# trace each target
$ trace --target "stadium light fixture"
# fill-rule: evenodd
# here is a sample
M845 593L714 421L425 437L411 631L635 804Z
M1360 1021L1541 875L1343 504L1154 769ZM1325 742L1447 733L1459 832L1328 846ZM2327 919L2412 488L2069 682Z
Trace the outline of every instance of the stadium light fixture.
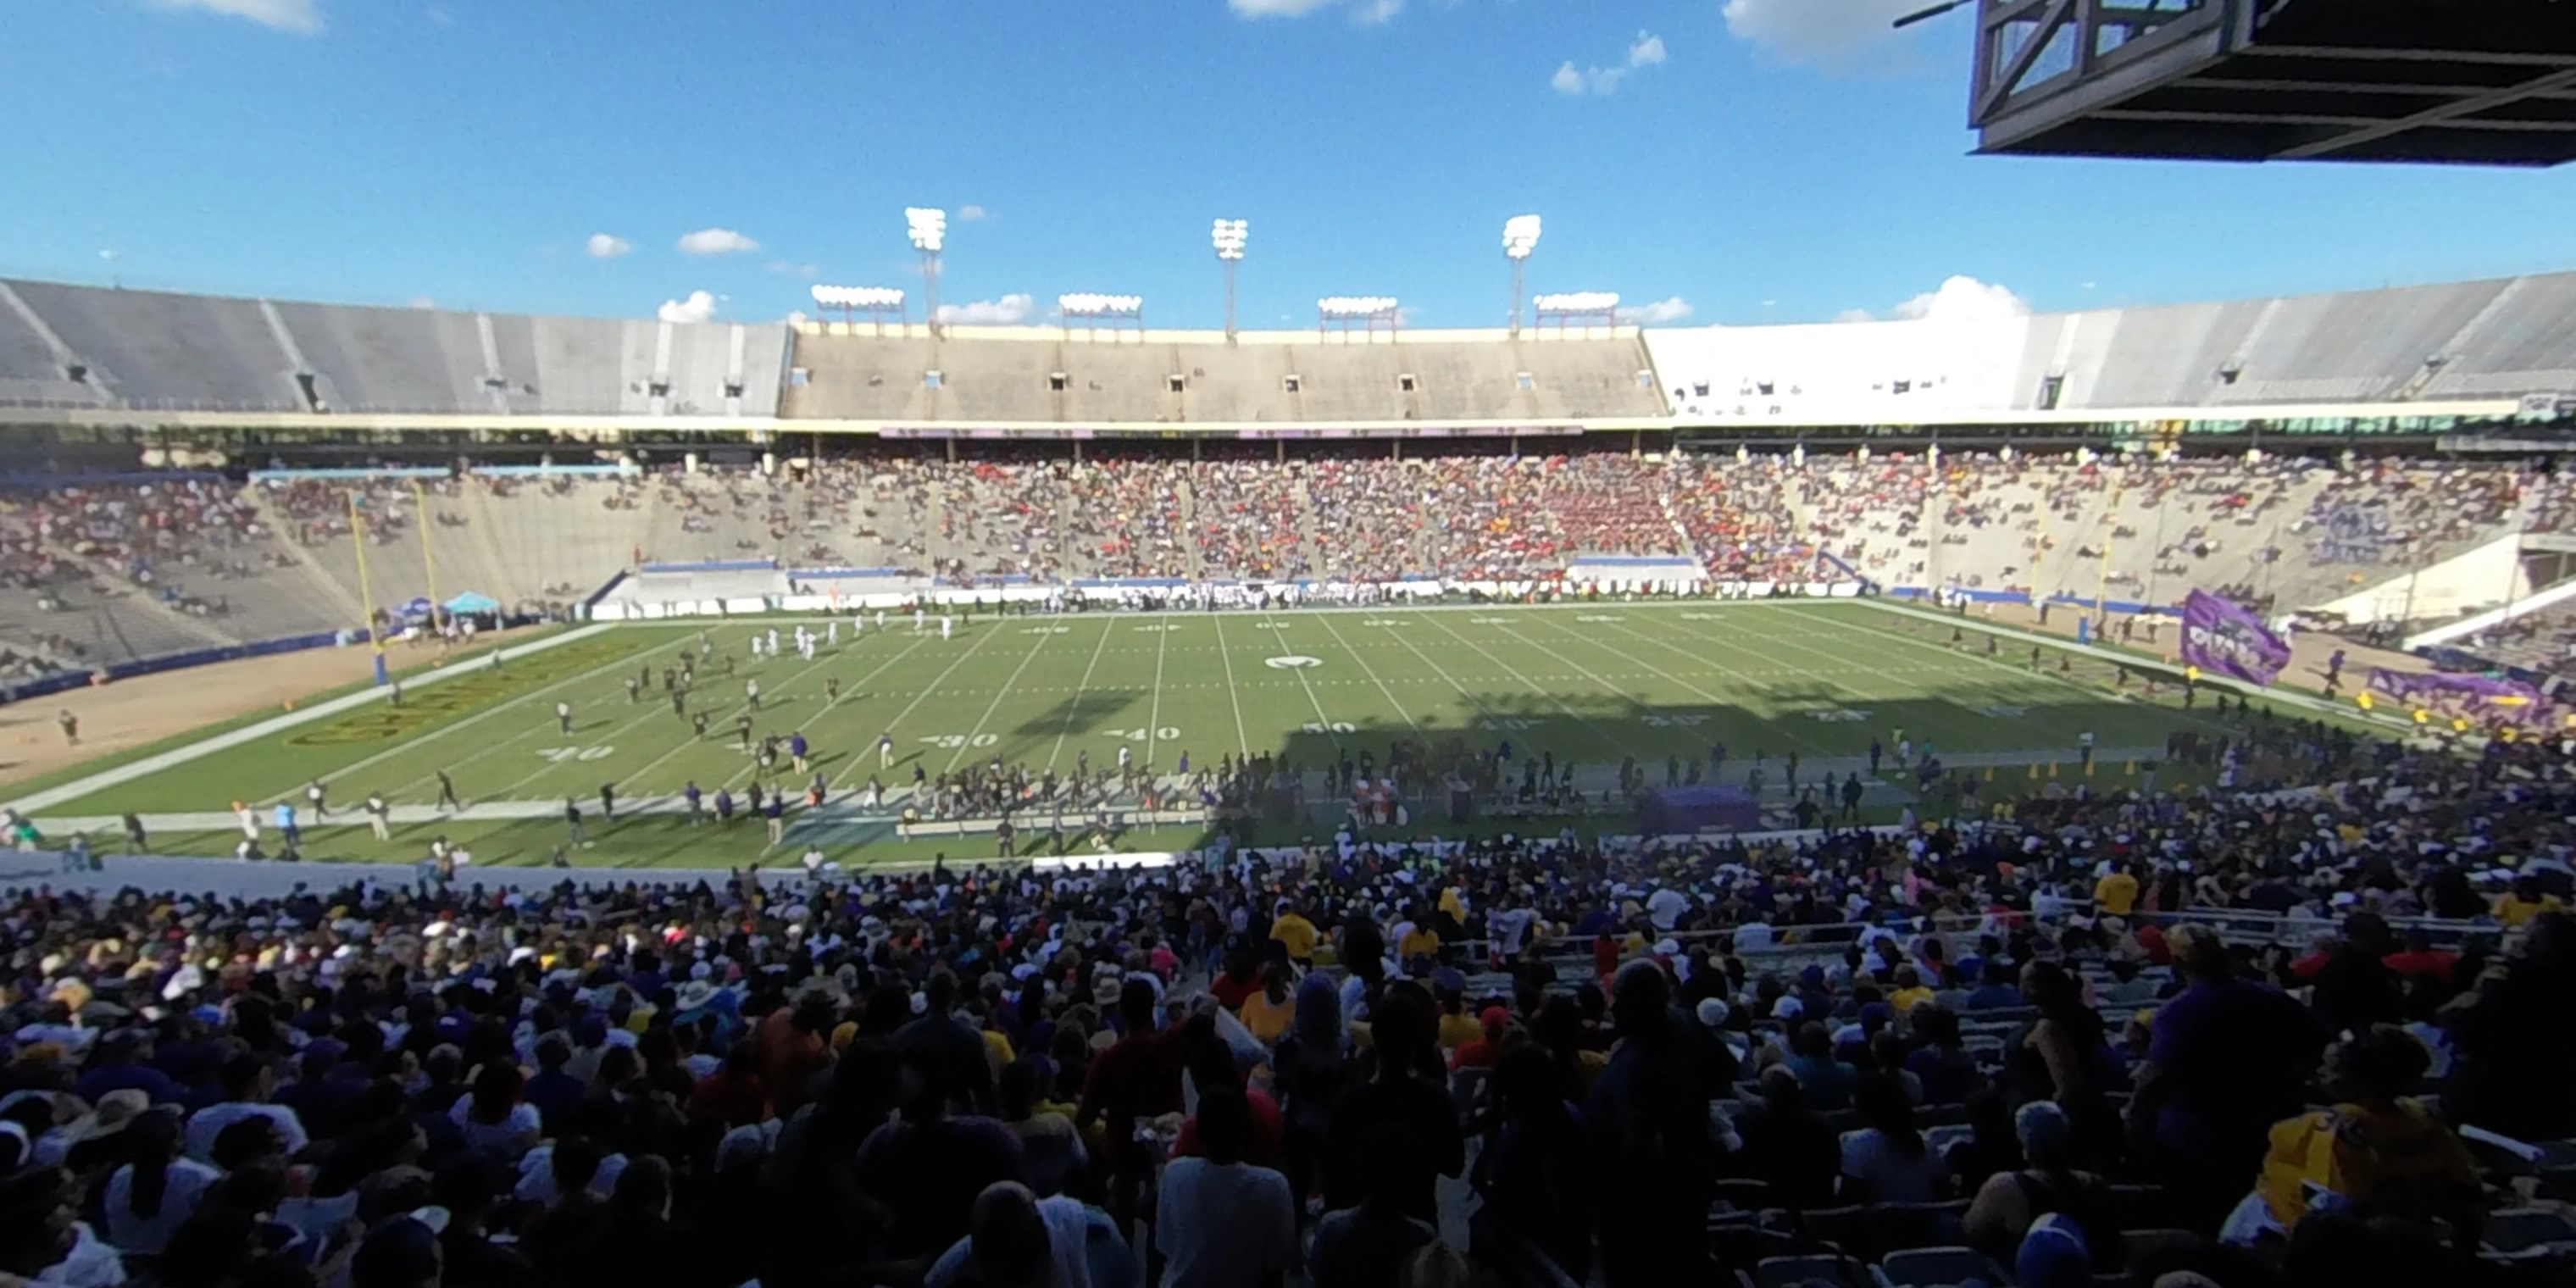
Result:
M1502 238L1504 252L1511 265L1512 283L1511 334L1517 337L1521 328L1521 307L1525 262L1534 251L1541 235L1541 219L1535 213L1508 218L1504 226Z
M1120 321L1134 321L1141 339L1143 330L1142 317L1143 297L1139 295L1086 292L1059 294L1057 301L1058 315L1068 334L1072 323L1077 318L1095 321L1106 320L1110 323L1114 341Z
M907 207L904 211L910 245L923 256L926 315L933 337L939 333L937 282L939 256L943 249L947 219L946 211L937 208Z
M1580 320L1587 330L1595 319L1615 331L1620 297L1616 292L1581 291L1543 294L1531 298L1537 322L1542 327L1552 318L1558 322L1561 335L1568 320Z
M1346 334L1353 322L1363 324L1372 334L1378 323L1384 322L1392 332L1400 326L1401 318L1398 299L1386 296L1330 296L1317 300L1319 333L1335 322L1341 323Z
M855 313L866 312L876 320L881 332L883 316L891 313L908 322L908 316L904 313L905 291L895 288L816 284L810 291L813 300L820 308L841 310L845 322L853 321Z
M1212 246L1223 270L1225 286L1225 335L1230 344L1236 339L1236 284L1238 265L1244 257L1248 234L1248 224L1246 220L1217 218L1212 223Z

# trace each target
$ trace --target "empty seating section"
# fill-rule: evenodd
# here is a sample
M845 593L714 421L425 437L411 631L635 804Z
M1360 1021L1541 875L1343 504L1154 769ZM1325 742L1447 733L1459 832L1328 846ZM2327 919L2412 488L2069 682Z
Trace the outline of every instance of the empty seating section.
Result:
M200 408L275 411L303 410L289 359L256 301L154 292L105 290L32 282L13 282L14 291L89 371L89 378L126 406L156 409Z
M1804 421L1890 419L1911 412L2227 407L2295 403L2400 402L2576 390L2576 272L2335 294L2002 318L1987 316L1764 327L1652 328L1643 333L1668 408L1681 414Z
M72 378L64 360L57 355L29 311L5 282L0 282L0 405L51 406L91 406L102 400L96 387Z
M1658 415L1662 408L1638 340L1457 340L1259 336L1241 343L1064 337L1041 329L1019 338L915 339L808 323L798 332L782 409L786 417L1080 424L1340 421L1549 420ZM936 388L924 381L929 371L940 373Z
M949 391L925 387L925 372L938 369L937 347L930 341L868 335L824 336L809 328L795 336L790 375L782 396L780 414L792 418L836 418L920 421L934 418Z
M282 303L273 306L315 381L318 406L323 410L347 412L425 412L450 413L489 410L482 346L472 315L421 310Z
M786 371L787 332L783 324L694 324L481 314L124 291L34 282L0 282L0 405L108 405L140 409L352 413L775 416Z

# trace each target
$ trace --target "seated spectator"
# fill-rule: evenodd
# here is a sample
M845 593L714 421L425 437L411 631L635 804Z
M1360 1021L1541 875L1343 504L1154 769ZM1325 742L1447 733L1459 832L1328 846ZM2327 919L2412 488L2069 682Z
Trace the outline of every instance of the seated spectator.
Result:
M1974 1058L1965 1050L1957 1014L1939 1006L1918 1007L1912 1014L1912 1029L1920 1044L1903 1058L1902 1068L1919 1080L1924 1104L1959 1104L1985 1085L1985 1077Z
M1856 1084L1853 1101L1868 1127L1842 1134L1840 1141L1840 1172L1845 1199L1869 1203L1926 1203L1945 1197L1947 1174L1945 1163L1930 1148L1913 1121L1913 1111L1901 1084L1890 1074L1879 1072L1863 1076Z
M2395 1026L2378 1026L2336 1044L2327 1052L2325 1082L2332 1106L2275 1124L2256 1190L2228 1223L2229 1238L2250 1243L2264 1233L2293 1235L2309 1213L2330 1207L2368 1219L2386 1219L2423 1225L2441 1222L2456 1245L2474 1250L2485 1214L2475 1163L2453 1130L2400 1093L2422 1075L2429 1061L2420 1043Z
M2117 1226L2107 1212L2097 1176L2072 1167L2072 1124L2062 1108L2049 1101L2024 1104L2013 1121L2027 1165L1994 1173L1979 1185L1964 1221L1964 1235L1970 1244L1999 1256L2011 1254L2040 1217L2062 1213L2084 1233L2086 1246L2107 1261L2107 1250L2116 1246Z
M1760 1076L1761 1103L1738 1116L1735 1126L1743 1144L1730 1161L1737 1174L1767 1182L1782 1202L1797 1209L1833 1206L1842 1153L1837 1134L1807 1102L1803 1085L1786 1067L1772 1067Z

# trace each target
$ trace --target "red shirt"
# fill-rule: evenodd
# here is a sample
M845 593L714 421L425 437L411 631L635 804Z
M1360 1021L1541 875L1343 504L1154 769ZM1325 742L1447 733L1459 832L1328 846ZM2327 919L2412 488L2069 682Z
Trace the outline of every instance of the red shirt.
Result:
M2429 975L2446 984L2451 980L2458 961L2458 954L2443 950L2427 949L2419 952L2408 951L2392 954L2382 959L2385 965L2403 976Z
M1453 1052L1451 1063L1453 1069L1474 1068L1491 1068L1498 1065L1504 1050L1503 1042L1495 1039L1480 1037L1462 1044Z
M1210 993L1216 997L1224 1008L1230 1011L1239 1011L1245 1000L1262 989L1263 985L1260 975L1255 973L1238 979L1230 974L1219 974L1209 985Z
M1245 1091L1252 1118L1252 1135L1243 1161L1257 1165L1274 1167L1281 1156L1284 1139L1284 1119L1278 1103L1270 1093L1259 1088L1247 1086ZM1172 1157L1200 1156L1195 1115L1184 1121L1171 1151Z

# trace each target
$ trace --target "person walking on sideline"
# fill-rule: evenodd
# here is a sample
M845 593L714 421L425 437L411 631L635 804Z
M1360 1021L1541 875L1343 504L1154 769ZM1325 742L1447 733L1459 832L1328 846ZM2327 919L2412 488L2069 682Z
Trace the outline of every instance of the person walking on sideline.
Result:
M800 775L808 772L808 757L809 745L807 740L801 732L791 733L788 746L794 770Z
M462 804L456 793L448 771L440 769L435 772L439 787L439 794L435 807L441 809L462 809Z
M317 778L310 781L306 790L307 801L315 820L320 821L327 817L326 802L326 790L324 784Z
M369 817L369 824L374 838L380 841L390 840L389 821L389 805L380 792L370 793L366 800L365 810Z
M139 854L149 853L145 826L137 814L128 812L121 817L128 845L133 852Z
M890 732L882 733L878 742L878 747L881 769L890 768L892 758L893 742Z
M573 731L572 709L568 701L559 700L555 708L560 732L565 735L570 735Z
M590 844L587 838L583 823L583 816L574 798L568 796L565 801L565 816L568 826L569 840L572 845L588 848Z
M615 799L615 782L602 782L599 791L603 822L613 822Z
M756 712L760 705L760 692L757 677L746 680L746 696L748 708Z
M67 745L75 747L79 746L79 723L78 718L69 708L61 709L56 720L62 730Z
M765 818L769 845L774 846L780 844L783 838L783 813L785 800L784 791L773 786L761 809Z
M682 794L689 823L694 827L702 822L702 791L692 778L686 783Z

